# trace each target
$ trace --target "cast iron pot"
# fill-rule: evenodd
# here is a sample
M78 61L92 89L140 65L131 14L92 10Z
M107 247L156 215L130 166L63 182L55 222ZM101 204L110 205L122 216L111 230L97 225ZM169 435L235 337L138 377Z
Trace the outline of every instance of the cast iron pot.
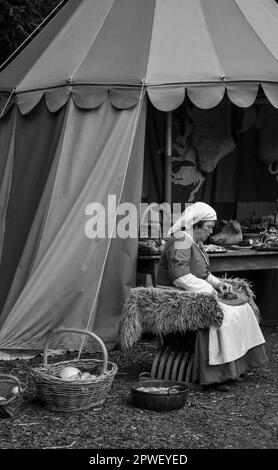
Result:
M182 408L185 404L187 400L189 387L185 383L177 381L171 381L155 379L147 380L137 382L131 386L131 401L134 407L158 411L168 411ZM153 391L137 390L142 387L146 388L153 387L159 388L157 387L170 388L166 393L160 393Z

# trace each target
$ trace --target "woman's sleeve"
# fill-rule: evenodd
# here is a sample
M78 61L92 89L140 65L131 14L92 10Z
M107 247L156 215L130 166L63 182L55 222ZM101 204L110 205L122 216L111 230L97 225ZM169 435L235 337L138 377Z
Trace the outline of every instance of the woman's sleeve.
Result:
M191 255L192 257L191 247L179 249L174 249L174 246L168 253L168 266L169 276L171 281L175 286L191 292L199 292L212 293L214 289L211 283L204 279L199 278L191 273L189 266Z
M214 289L212 285L204 279L201 279L190 273L189 273L174 280L173 283L175 286L191 292L198 292L209 293L209 294L213 293Z
M207 282L209 282L215 289L217 286L221 281L220 279L210 273L209 274L207 278Z
M176 279L180 277L185 275L190 274L189 263L191 255L191 248L177 249L172 245L168 253L168 270L170 279L172 282Z

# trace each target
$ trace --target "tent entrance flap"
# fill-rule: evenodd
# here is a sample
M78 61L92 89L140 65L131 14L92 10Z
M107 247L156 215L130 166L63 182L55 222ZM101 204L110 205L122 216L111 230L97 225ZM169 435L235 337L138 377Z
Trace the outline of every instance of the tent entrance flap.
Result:
M56 326L73 327L86 329L93 301L96 295L103 266L103 261L108 250L108 195L114 195L119 200L127 169L132 144L137 128L140 106L125 110L119 111L107 100L99 109L85 111L79 110L71 101L66 115L65 131L59 149L58 164L43 231L27 282L14 302L13 307L2 326L0 334L0 349L40 349L43 345L45 335ZM106 220L100 219L100 225L104 230L104 238L100 233L92 238L87 236L85 229L90 217L88 210L91 204L101 207ZM133 188L131 194L133 198L141 192L142 175L136 173L131 175ZM79 338L64 337L58 347L80 347ZM118 304L118 321L114 325L114 332L109 335L117 337L120 317ZM143 161L143 156L131 153L132 162L137 159ZM133 247L130 251L135 269L136 254ZM124 257L117 262L131 262L124 254L118 254ZM120 276L116 281L120 289L122 280ZM16 271L13 283L21 273ZM140 124L141 138L145 135ZM142 169L139 165L138 170L142 173ZM101 320L97 324L102 327Z
M104 273L109 252L111 245L112 237L115 232L117 218L119 211L119 207L121 203L127 175L131 157L131 155L140 117L142 107L144 88L142 85L139 103L137 107L132 134L125 167L121 185L116 209L111 227L111 232L108 231L108 243L106 252L103 260L103 264L100 275L96 292L94 298L92 306L87 323L86 330L90 329L90 325L93 326L96 312L96 307L103 278ZM80 349L78 358L80 358L83 348L86 337L83 337Z

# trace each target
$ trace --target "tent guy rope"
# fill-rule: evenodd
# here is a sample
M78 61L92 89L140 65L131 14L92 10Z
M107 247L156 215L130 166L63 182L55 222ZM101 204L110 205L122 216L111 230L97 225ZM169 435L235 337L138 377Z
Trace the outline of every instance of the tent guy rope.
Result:
M21 48L25 45L28 40L32 38L32 37L44 24L55 12L66 0L61 0L61 1L48 15L30 34L18 47L0 66L0 73L5 66L14 56L17 52L21 50Z
M0 116L0 120L4 114L7 107L15 91L15 89L13 89L10 94L2 110Z

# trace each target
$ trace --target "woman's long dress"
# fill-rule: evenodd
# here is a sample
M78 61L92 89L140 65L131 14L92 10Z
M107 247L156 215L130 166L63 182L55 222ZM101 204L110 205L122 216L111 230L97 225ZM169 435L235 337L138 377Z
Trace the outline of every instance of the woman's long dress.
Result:
M265 341L254 313L250 305L230 306L220 302L224 315L223 323L220 328L212 327L208 330L199 330L196 335L192 377L193 382L201 384L219 383L231 379L236 379L244 372L252 368L261 366L267 362L267 357L264 345ZM162 255L158 273L158 284L175 286L193 292L203 292L212 293L219 280L210 274L208 258L201 245L197 245L189 236L191 243L177 249L176 241L184 238L186 234L180 232L173 235L166 245Z

